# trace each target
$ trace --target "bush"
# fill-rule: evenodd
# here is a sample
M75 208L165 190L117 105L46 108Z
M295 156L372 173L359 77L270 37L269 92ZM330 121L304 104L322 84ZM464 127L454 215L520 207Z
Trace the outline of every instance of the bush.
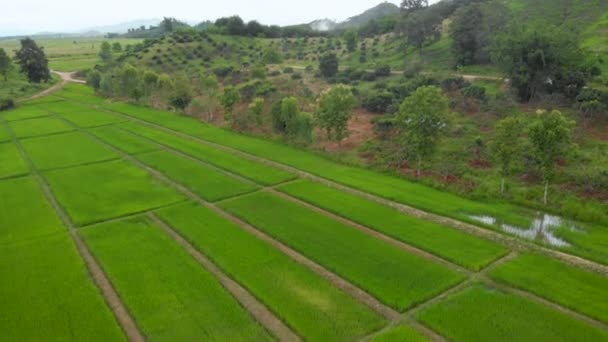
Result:
M291 76L292 79L294 80L298 80L303 78L302 75L303 74L297 73L293 73Z
M395 126L395 117L377 117L379 118L374 118L372 122L374 125L374 130L376 134L377 135L381 138L387 138L393 130Z
M387 113L389 106L393 104L394 100L394 97L392 93L385 91L381 92L371 93L367 98L364 99L363 103L363 107L367 110L374 113L380 113L382 114Z
M465 98L474 99L484 103L487 101L486 89L482 87L473 85L472 85L461 90L462 94Z
M253 78L264 79L266 78L267 68L263 65L256 65L251 68L251 77Z
M213 68L212 71L216 76L221 77L226 77L233 73L235 68L233 66L229 65L221 65Z
M391 72L391 69L389 65L381 65L375 68L375 75L378 77L385 77L390 76Z
M464 80L464 78L460 77L450 77L441 81L440 85L443 90L446 91L453 91L460 90L462 89L470 86L470 83Z
M14 99L10 98L2 98L4 99L0 99L0 111L3 111L15 108L16 105Z
M290 74L294 72L294 69L291 67L286 67L283 71L283 73L288 74Z

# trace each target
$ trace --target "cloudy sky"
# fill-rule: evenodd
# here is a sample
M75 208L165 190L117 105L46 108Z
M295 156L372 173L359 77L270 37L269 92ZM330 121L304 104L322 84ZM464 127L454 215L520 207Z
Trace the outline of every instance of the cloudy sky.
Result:
M342 20L357 14L382 2L382 0L167 0L95 0L16 0L3 3L0 18L0 36L24 34L31 34L39 32L71 32L85 30L92 27L122 23L140 19L161 18L166 15L191 22L198 22L209 19L238 14L246 20L256 19L266 24L284 25L309 22L316 19L323 18ZM391 0L394 4L399 4L400 0Z

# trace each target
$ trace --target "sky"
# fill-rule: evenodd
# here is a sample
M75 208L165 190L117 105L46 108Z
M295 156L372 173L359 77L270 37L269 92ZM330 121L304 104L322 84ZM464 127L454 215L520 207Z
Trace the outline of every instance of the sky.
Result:
M6 1L2 6L0 17L0 36L32 34L42 32L76 32L99 26L111 25L143 19L173 17L192 23L238 14L245 20L257 20L265 24L287 25L305 23L318 19L327 18L341 21L358 14L382 2L382 0L171 0L167 1L157 0L30 0ZM394 4L399 4L400 0L391 0Z

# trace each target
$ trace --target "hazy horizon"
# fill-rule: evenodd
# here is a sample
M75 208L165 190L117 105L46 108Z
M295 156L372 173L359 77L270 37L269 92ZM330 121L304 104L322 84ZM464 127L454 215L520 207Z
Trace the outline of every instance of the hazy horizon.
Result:
M51 5L45 0L31 0L26 2L9 2L3 6L3 17L0 23L0 36L28 35L45 32L64 33L82 32L95 27L108 26L135 21L166 17L172 17L192 23L196 23L206 20L214 20L220 17L238 15L245 20L257 20L265 24L280 25L288 25L306 23L318 19L328 18L339 21L347 19L383 2L379 0L336 0L332 1L318 0L296 1L263 0L257 1L231 0L220 3L208 1L178 0L165 3L150 2L141 0L107 0L102 3L90 3L86 1L70 0L55 0ZM385 1L399 5L400 0Z

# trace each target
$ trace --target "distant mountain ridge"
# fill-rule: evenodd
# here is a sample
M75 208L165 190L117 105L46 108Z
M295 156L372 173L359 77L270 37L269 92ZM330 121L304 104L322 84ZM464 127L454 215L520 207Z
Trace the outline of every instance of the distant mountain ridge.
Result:
M352 17L342 22L337 22L330 19L322 19L316 20L308 24L313 30L322 31L329 31L337 29L356 28L364 25L368 23L372 20L374 20L391 15L396 15L400 13L400 7L390 2L383 2L376 6L367 10L360 14Z

